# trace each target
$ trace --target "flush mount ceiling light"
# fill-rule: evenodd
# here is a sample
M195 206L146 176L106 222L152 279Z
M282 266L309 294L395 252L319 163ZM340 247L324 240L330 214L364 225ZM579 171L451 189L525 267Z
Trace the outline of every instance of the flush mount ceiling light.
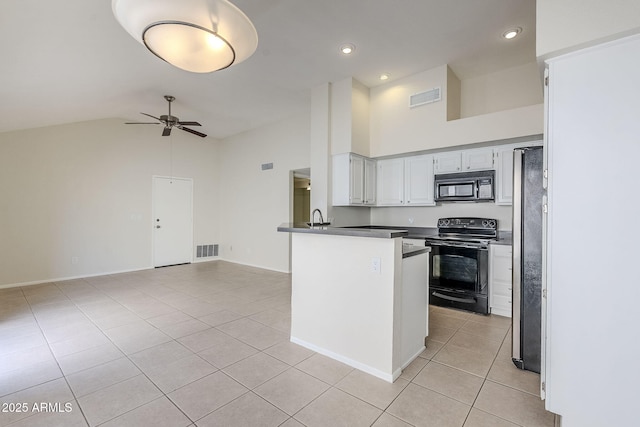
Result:
M509 40L514 38L519 35L522 31L522 28L518 27L514 28L512 28L506 31L502 34L502 37Z
M340 52L345 55L349 55L353 53L355 49L355 45L348 43L349 44L345 44L340 47Z
M384 73L379 76L379 80L384 81L388 80L389 78L389 74L385 73Z
M112 7L115 17L128 33L157 56L170 64L187 71L199 73L207 73L223 69L243 61L255 52L258 42L257 33L252 23L244 13L234 5L226 0L112 0Z

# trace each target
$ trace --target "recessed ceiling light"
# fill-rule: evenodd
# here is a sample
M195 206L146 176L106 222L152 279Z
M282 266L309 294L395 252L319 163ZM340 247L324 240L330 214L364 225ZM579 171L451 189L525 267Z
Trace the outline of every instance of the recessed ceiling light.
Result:
M380 75L379 78L382 81L384 81L389 79L389 75L386 73L384 73Z
M340 52L345 55L349 55L352 54L355 49L355 47L353 44L347 43L349 44L345 44L340 47Z
M512 39L519 35L522 31L522 28L518 27L514 28L512 28L506 31L502 34L502 37L506 39Z

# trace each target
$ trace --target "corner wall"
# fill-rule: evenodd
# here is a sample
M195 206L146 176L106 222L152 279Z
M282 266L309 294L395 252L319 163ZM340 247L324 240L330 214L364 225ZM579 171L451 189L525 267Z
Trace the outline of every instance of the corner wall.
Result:
M219 156L220 202L220 257L228 261L280 271L289 272L289 256L290 234L277 232L277 228L281 223L290 221L291 204L291 181L290 170L309 168L310 124L310 111L304 111L285 120L224 139L220 144ZM273 169L262 171L261 164L273 162ZM314 182L312 169L312 199Z
M174 131L171 137L161 137L159 128L152 126L125 126L122 119L108 119L4 133L0 134L0 261L0 286L152 268L152 175L172 175L194 179L194 245L218 242L218 190L215 163L217 155L216 140L212 138L200 139L184 132Z

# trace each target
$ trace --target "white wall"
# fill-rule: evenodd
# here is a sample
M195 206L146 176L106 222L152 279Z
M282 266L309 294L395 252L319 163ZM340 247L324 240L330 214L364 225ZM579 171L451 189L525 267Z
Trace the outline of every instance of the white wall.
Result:
M500 111L487 111L483 114L456 120L447 121L447 66L443 65L387 84L372 88L370 92L370 156L375 157L489 141L539 134L543 133L543 103L527 105L531 87L539 88L539 79L531 79L528 70L522 78L513 78L522 83L527 82L526 88L512 87L517 92L509 94L508 99L513 100L520 99L521 93L525 94L523 103L516 107ZM442 89L442 101L409 109L409 95L438 87ZM504 76L499 73L495 78L487 76L468 86L473 90L483 86L495 89L501 87L496 83ZM504 100L505 95L497 94L492 102L491 108L513 104ZM525 69L517 69L510 72L519 75ZM467 108L478 110L478 105L471 105ZM465 100L465 94L463 89L461 96Z
M309 168L310 122L310 111L304 111L294 116L282 121L227 138L220 143L218 169L219 169L221 210L220 223L221 258L234 262L282 271L289 271L289 234L277 232L277 228L281 223L290 221L290 187L291 183L290 170ZM262 163L273 163L273 170L261 171ZM312 200L315 183L312 168Z
M539 105L543 103L543 90L541 73L537 63L534 61L527 64L461 81L461 101L460 114L462 118L475 116L517 108L530 105Z
M218 242L217 180L214 165L217 157L216 139L201 139L177 130L173 132L173 168L170 161L170 138L160 136L160 128L152 126L125 126L122 119L110 119L4 133L0 134L0 260L0 286L147 268L152 267L151 189L152 175L171 175L194 179L194 245ZM78 257L78 263L72 263L72 257Z
M631 34L640 32L640 2L636 0L536 0L536 54L538 58L548 58L568 51L575 48L585 47Z
M638 329L638 304L634 297L638 290L638 240L640 236L636 223L640 215L640 205L627 184L637 182L637 160L640 156L640 120L640 105L636 99L640 89L640 35L571 54L550 61L549 106L549 131L547 135L547 149L549 176L548 194L547 271L548 300L547 304L546 401L547 409L562 415L562 425L566 427L595 426L629 426L638 424L637 398L640 394L640 371L637 367L640 333ZM596 224L612 224L594 240L590 233L584 233ZM598 194L596 203L590 203L594 194Z
M330 114L331 118L329 124L331 131L331 153L336 154L352 152L365 156L369 156L369 87L350 77L331 84Z

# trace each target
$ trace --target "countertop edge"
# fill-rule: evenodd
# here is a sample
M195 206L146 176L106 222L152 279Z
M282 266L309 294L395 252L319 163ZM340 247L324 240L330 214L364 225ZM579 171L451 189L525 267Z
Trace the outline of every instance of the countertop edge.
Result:
M367 229L359 228L337 227L326 226L318 227L312 227L295 224L283 224L276 228L278 232L303 233L314 234L333 235L359 237L378 238L391 238L406 237L408 234L408 230L400 229Z

